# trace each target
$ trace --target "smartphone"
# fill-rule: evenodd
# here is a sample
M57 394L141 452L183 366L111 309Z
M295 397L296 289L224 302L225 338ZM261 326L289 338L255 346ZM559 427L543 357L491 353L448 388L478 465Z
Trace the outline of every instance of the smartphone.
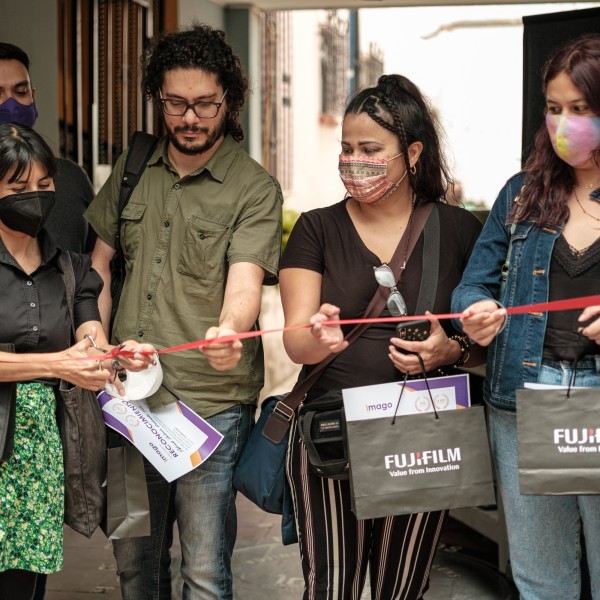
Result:
M398 323L396 327L396 337L406 341L415 341L419 342L425 340L429 337L431 324L429 320L417 320Z

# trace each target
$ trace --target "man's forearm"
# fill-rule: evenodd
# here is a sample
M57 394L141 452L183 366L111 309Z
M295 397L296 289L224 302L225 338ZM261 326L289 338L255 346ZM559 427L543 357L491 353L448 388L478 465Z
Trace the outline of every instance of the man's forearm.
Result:
M112 307L112 299L110 291L111 279L109 272L108 279L108 283L105 279L105 286L99 297L98 304L103 328L107 339L110 339L109 328L110 330L110 322Z
M264 278L264 270L256 265L248 263L237 263L230 267L229 276L224 296L223 306L220 314L219 323L220 327L233 330L239 333L249 331L253 327L257 320L260 312L262 292L262 282Z
M260 312L261 298L261 291L255 292L246 291L238 295L235 299L228 303L224 304L219 321L220 327L231 329L239 333L251 330L258 318Z
M109 332L110 324L110 319L112 307L112 299L110 290L111 286L111 276L110 265L107 267L98 262L93 262L92 266L102 278L104 285L99 297L98 302L101 320L106 337L110 340Z

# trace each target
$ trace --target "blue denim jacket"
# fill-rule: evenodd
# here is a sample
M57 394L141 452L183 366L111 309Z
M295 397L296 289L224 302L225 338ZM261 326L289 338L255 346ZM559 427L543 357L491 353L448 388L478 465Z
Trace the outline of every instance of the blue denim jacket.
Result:
M452 296L452 312L461 312L476 301L491 299L506 307L538 303L547 301L549 292L549 269L555 241L562 231L562 227L540 227L529 221L520 223L516 226L513 237L511 258L505 287L501 298L501 271L506 258L511 236L511 225L506 223L514 201L525 181L525 173L521 172L509 179L498 196L471 256L461 281ZM486 379L484 383L484 397L487 403L500 409L515 410L515 390L522 387L525 382L537 382L541 362L547 317L547 313L532 312L521 315L508 315L504 329L493 339L488 349Z

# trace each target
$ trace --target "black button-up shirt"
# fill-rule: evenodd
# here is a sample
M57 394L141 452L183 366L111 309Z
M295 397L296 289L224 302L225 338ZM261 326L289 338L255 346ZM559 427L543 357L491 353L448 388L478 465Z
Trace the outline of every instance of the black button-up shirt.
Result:
M57 265L58 250L50 236L42 232L39 237L42 258L40 266L31 275L27 275L8 251L0 238L0 342L15 344L16 353L35 353L59 351L70 346L71 329L66 300L66 293L60 269ZM76 285L74 305L75 329L87 321L100 321L97 299L103 285L100 277L91 267L91 259L87 256L71 253Z

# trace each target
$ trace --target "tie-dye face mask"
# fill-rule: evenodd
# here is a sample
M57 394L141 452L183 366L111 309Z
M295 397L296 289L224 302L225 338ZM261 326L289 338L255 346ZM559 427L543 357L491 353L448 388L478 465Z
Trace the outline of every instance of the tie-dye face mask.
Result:
M593 151L600 147L600 117L552 115L548 114L546 118L546 124L554 150L561 159L573 167L580 165L589 159Z

